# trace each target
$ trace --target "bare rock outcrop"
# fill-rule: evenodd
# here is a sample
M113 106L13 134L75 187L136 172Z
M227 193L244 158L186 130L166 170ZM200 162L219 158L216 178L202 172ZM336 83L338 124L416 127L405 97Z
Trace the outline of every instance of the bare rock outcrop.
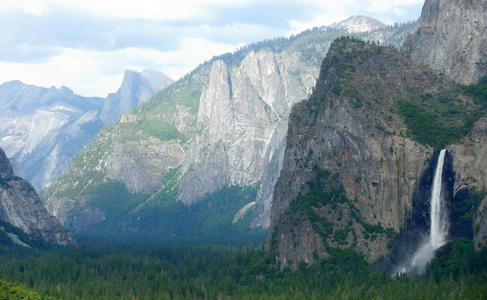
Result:
M76 242L69 232L65 230L54 216L50 215L42 203L34 188L26 181L21 178L14 175L10 163L2 149L0 149L0 220L8 223L20 229L33 238L40 238L50 243L60 245L76 245ZM5 228L0 229L5 230Z
M483 0L457 0L453 1L441 0L426 0L422 12L417 30L406 39L403 47L413 60L426 65L444 74L459 83L466 84L476 83L483 76L487 75L487 2Z

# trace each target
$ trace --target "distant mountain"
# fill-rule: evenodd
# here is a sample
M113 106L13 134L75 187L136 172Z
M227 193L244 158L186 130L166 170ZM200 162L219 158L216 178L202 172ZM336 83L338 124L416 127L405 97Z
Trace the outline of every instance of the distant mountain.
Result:
M3 112L0 116L0 145L12 160L17 173L25 177L39 191L46 187L58 177L64 171L68 161L86 145L104 125L110 124L122 114L148 98L154 92L172 82L168 77L161 73L153 71L146 71L139 73L127 70L122 85L116 94L111 94L105 99L93 97L89 98L76 95L69 89L65 87L48 89L24 84L19 81L6 82L0 86L0 108Z
M5 245L17 244L27 247L34 247L42 245L42 241L54 244L63 245L76 245L74 238L63 228L55 217L49 214L40 199L33 187L26 181L19 177L15 176L9 161L1 148L0 150L0 244Z
M345 30L349 33L357 33L370 32L378 29L382 29L386 27L386 25L376 19L370 17L364 16L353 16L343 21L338 22L330 26L337 29Z
M250 226L268 228L274 188L282 166L289 113L294 104L310 95L318 77L321 62L333 40L340 36L349 35L348 30L329 26L311 29L295 36L252 44L204 63L179 81L155 94L151 99L121 117L112 127L106 128L80 153L73 158L67 170L44 194L48 208L68 228L76 232L91 230L112 234L127 231L149 232L169 238L205 237L205 233L238 230ZM415 23L389 26L369 32L352 34L363 39L399 46L406 35L414 30ZM349 28L357 21L357 27L365 28L364 20L371 22L370 28L377 28L378 21L367 18L356 18L347 23Z
M156 71L149 70L145 70L139 73L134 71L126 70L124 76L123 81L121 86L115 94L109 94L104 103L100 115L102 121L104 125L112 125L117 120L120 115L127 112L138 105L144 102L157 91L173 83L174 81L164 74Z
M2 112L0 116L0 145L14 162L17 173L26 178L39 190L47 186L64 171L65 166L71 157L82 149L89 142L102 126L98 116L104 100L100 98L87 98L76 95L69 89L65 87L58 89L53 87L49 89L24 84L18 81L12 81L0 85L0 108Z

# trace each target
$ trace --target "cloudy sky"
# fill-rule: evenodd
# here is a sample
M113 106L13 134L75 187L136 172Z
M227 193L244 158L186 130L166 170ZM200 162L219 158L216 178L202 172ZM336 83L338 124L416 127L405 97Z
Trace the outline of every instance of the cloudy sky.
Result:
M124 69L136 70L151 69L161 71L176 80L213 56L233 51L245 44L292 34L315 26L328 25L354 15L365 15L377 18L388 25L418 19L425 0L205 0L0 0L0 84L12 80L20 80L24 83L47 87L53 86L60 87L64 85L81 95L105 97L109 92L115 92L121 83Z

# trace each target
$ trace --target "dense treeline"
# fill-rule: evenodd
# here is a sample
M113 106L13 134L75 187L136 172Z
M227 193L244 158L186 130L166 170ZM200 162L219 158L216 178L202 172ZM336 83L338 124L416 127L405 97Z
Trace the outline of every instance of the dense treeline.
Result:
M5 281L4 280L0 280L0 299L5 299L14 300L21 299L30 300L34 300L41 299L40 295L32 291L30 291L24 288Z
M439 255L423 277L392 276L388 272L371 270L361 255L355 253L352 249L334 250L329 258L310 267L303 263L294 271L287 269L280 271L272 255L257 247L240 248L219 246L176 246L115 244L103 245L89 240L81 241L78 249L54 249L50 251L26 249L3 250L0 259L0 278L24 286L37 292L43 298L52 297L59 299L215 299L224 297L243 299L336 299L344 298L359 299L459 299L481 299L487 296L487 251L475 252L470 239L461 239L442 248Z

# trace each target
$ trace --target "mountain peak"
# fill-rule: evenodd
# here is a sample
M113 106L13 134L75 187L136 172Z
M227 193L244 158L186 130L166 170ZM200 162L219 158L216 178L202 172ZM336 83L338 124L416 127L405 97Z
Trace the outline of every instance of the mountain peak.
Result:
M332 25L333 28L342 29L346 30L350 33L358 33L372 31L377 29L386 27L386 25L380 21L376 19L369 17L360 15L358 16L353 16L345 20L339 22Z
M138 105L144 102L157 91L173 83L174 81L162 72L147 70L142 71L126 70L124 73L122 84L116 93L108 95L101 111L101 119L105 125L112 125L120 115L129 111Z

